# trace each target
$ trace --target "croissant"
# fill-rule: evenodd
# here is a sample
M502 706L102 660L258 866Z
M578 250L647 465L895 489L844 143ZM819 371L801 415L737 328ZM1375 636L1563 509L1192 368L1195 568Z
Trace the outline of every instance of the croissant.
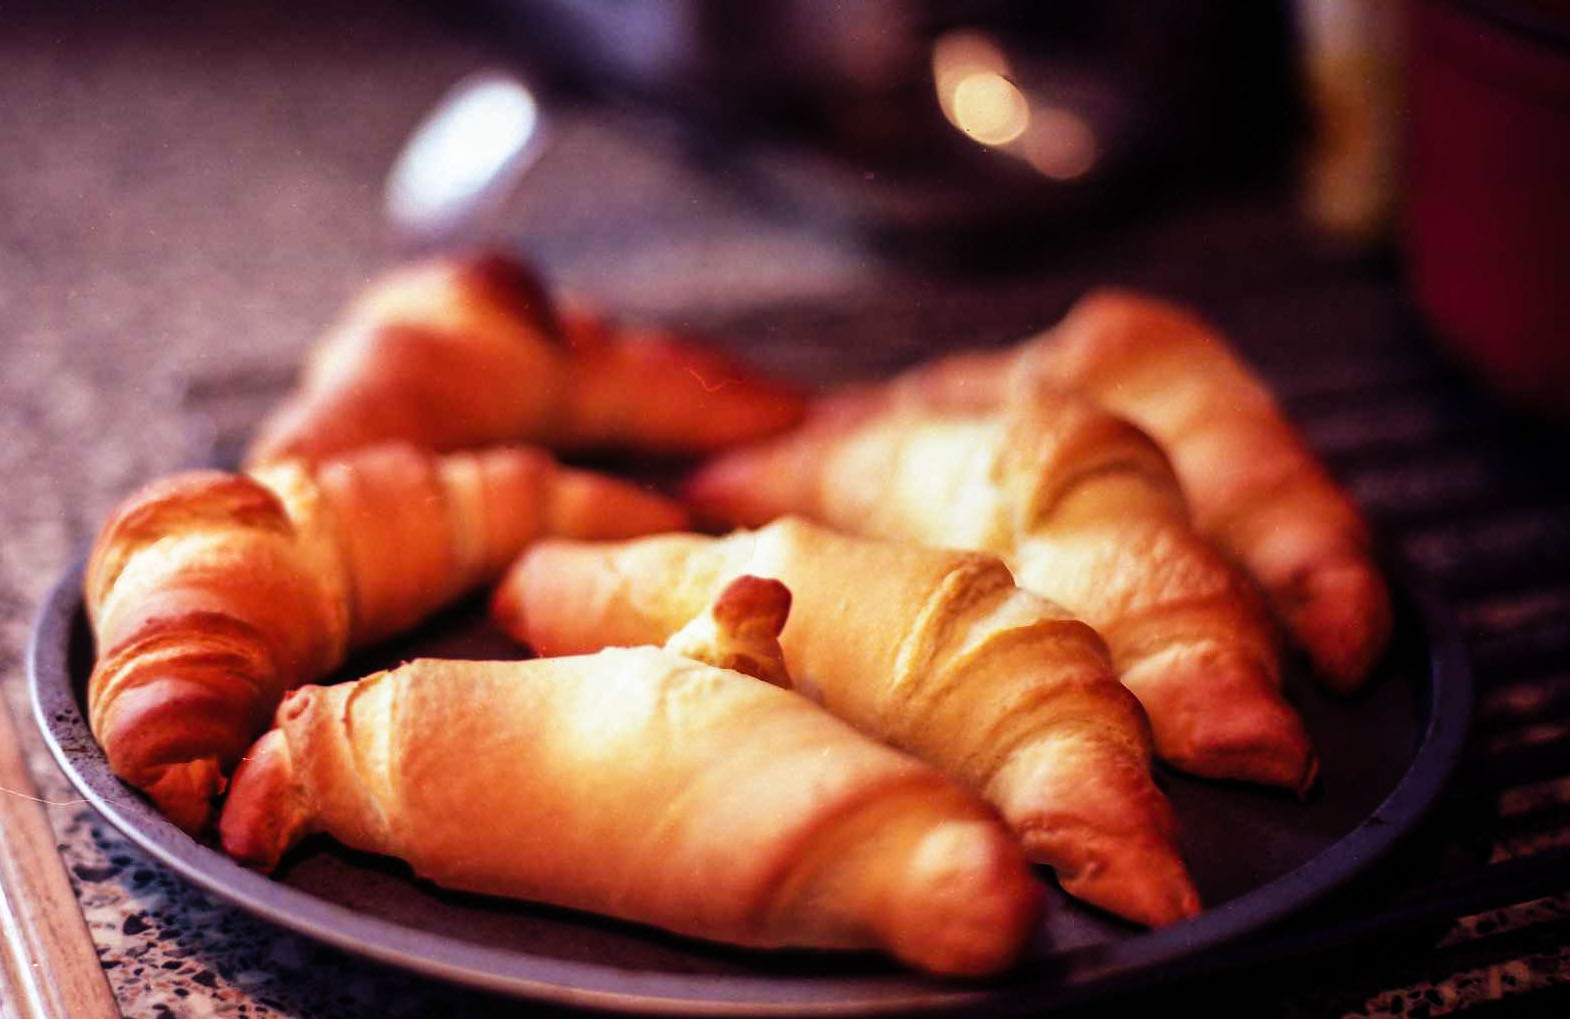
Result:
M438 885L595 911L704 938L752 946L883 947L909 964L940 974L979 975L1003 969L1017 956L1039 916L1040 892L1015 840L986 805L929 767L863 737L799 696L666 650L638 646L585 656L502 663L419 660L347 685L298 689L281 704L276 722L238 769L220 824L223 845L233 856L268 869L307 832L325 832L353 848L398 856ZM709 619L716 645L775 645L788 605L777 583L747 579L723 593ZM692 638L692 654L727 653Z
M1116 668L1147 711L1159 757L1195 775L1278 784L1301 792L1314 779L1315 759L1301 721L1282 696L1278 652L1271 623L1248 581L1190 529L1181 490L1163 453L1144 433L1080 396L1024 380L996 413L955 412L869 395L839 400L805 427L769 442L724 453L689 480L688 496L699 512L744 525L754 525L797 512L856 533L996 553L1009 564L1019 585L1049 598L1092 625L1108 642Z
M1363 682L1383 652L1392 624L1388 589L1372 557L1370 532L1360 512L1288 422L1265 386L1241 363L1212 328L1175 305L1111 289L1092 294L1078 303L1058 326L1010 351L950 357L919 368L894 384L904 392L943 407L989 407L1003 401L1011 373L1039 376L1085 392L1109 409L1134 421L1164 446L1183 485L1197 528L1243 565L1262 583L1275 613L1310 656L1322 677L1336 690L1352 690Z
M116 774L146 793L173 822L194 833L207 825L211 798L223 790L224 776L267 722L284 691L336 669L350 649L402 630L465 590L500 573L527 543L542 534L613 538L677 527L686 519L679 506L606 477L561 468L541 452L519 448L437 457L402 446L383 446L311 467L284 461L248 475L211 471L186 472L152 483L122 502L103 528L89 558L83 593L99 651L88 689L89 721Z
M850 537L789 517L753 532L738 532L722 539L673 534L615 545L548 541L535 547L510 571L493 600L493 615L504 630L547 655L657 642L681 629L730 579L745 573L776 578L788 585L796 604L780 640L793 686L854 726L926 761L978 791L1008 819L1032 859L1053 866L1066 891L1120 915L1154 925L1195 913L1198 899L1175 846L1175 823L1169 804L1151 779L1149 728L1137 701L1118 683L1097 634L1050 603L1015 586L1006 567L995 557Z
M310 356L299 390L261 427L247 458L253 464L284 458L316 459L377 441L399 439L430 449L449 450L505 441L530 441L556 448L623 446L664 453L703 452L786 428L802 414L801 397L785 387L753 377L723 356L663 331L621 328L578 308L558 313L534 276L521 263L496 253L467 258L435 260L396 270L371 285Z

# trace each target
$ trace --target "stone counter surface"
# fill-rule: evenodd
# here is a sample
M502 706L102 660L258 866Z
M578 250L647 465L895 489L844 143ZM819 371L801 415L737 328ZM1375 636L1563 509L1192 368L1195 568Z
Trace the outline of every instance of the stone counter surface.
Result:
M109 980L127 1016L313 1017L547 1014L374 965L285 932L190 887L123 840L76 797L43 750L26 703L22 656L35 606L120 497L148 479L234 448L287 384L302 352L352 292L399 254L380 222L380 181L399 144L422 112L457 78L496 59L411 7L333 1L284 9L257 4L6 7L0 30L0 687L21 734ZM572 113L558 120L555 144L497 219L496 234L524 243L557 280L613 309L714 329L773 371L809 378L828 357L848 373L868 373L912 358L924 344L1005 339L1050 321L1075 293L1110 276L1199 301L1240 332L1324 344L1326 379L1334 375L1346 346L1392 332L1399 309L1388 282L1349 275L1326 282L1361 333L1326 329L1313 281L1283 297L1271 288L1295 272L1272 258L1280 215L1235 217L1200 251L1172 232L1089 248L1053 266L1049 278L1002 281L942 300L926 276L904 276L811 227L757 213L687 168L657 142L613 118ZM1425 1001L1447 1007L1567 976L1570 954L1549 941L1522 958L1439 986L1406 969L1387 984L1272 987L1250 1003L1253 1014L1395 1013ZM1458 924L1454 937L1566 915L1565 897Z
M113 989L126 1016L428 1016L453 998L449 989L368 965L252 919L192 888L129 845L78 800L43 751L25 701L22 654L35 607L56 575L83 550L114 502L142 481L202 458L208 430L190 395L207 376L287 378L287 368L344 295L387 257L374 184L415 114L478 58L405 13L330 12L307 33L281 15L147 10L116 15L84 8L29 13L7 5L0 41L0 642L0 679Z

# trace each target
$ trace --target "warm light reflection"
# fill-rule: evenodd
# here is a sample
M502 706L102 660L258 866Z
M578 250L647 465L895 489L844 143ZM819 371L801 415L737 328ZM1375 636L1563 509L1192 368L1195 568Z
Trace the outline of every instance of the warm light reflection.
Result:
M1089 174L1101 156L1093 127L1081 113L1050 102L1036 91L1027 95L1014 81L1013 71L1002 49L989 36L973 31L954 31L941 36L933 46L932 70L940 108L947 119L971 139L1022 159L1044 176L1064 182Z
M1000 145L1017 138L1028 122L1029 110L1023 96L1008 78L1009 68L1001 49L986 36L975 32L959 31L941 36L934 45L932 61L934 80L940 107L946 118L963 132L983 144Z
M1023 143L1023 157L1040 173L1053 179L1067 181L1083 176L1093 168L1099 155L1095 135L1083 117L1069 110L1059 107L1039 105L1033 110L1034 117Z
M975 71L962 78L955 87L952 96L952 122L976 141L993 146L1005 145L1024 134L1030 120L1030 112L1024 96L1015 85L1002 76L990 71Z

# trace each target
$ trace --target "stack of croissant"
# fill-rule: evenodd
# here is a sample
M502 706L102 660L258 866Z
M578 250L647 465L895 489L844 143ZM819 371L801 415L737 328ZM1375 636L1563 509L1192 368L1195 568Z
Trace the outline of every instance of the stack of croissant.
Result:
M947 357L890 380L806 398L684 338L557 305L519 261L491 254L405 266L373 284L325 335L291 398L261 427L243 472L195 471L157 481L126 499L103 528L89 560L84 594L98 649L88 695L91 725L114 770L182 828L265 870L312 832L402 859L435 884L600 912L694 936L746 945L880 948L932 974L982 975L1011 966L1034 931L1043 899L1031 863L1046 865L1066 893L1137 924L1166 925L1200 910L1152 759L1193 775L1307 791L1317 778L1315 751L1281 684L1279 629L1298 644L1335 692L1365 681L1388 639L1391 612L1365 523L1254 377L1207 325L1173 306L1117 291L1085 297L1058 326L1009 350ZM356 649L402 632L461 594L494 581L493 620L542 658L509 662L416 661L354 681L319 687ZM706 456L675 500L629 482L561 465L545 450L623 449Z

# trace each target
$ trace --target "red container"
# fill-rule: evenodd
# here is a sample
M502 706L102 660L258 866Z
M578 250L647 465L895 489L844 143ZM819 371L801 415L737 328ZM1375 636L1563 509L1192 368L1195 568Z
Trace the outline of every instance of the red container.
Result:
M1570 419L1570 151L1570 3L1493 4L1415 0L1413 7L1410 89L1411 119L1407 239L1410 276L1415 298L1442 339L1502 391L1557 418Z

